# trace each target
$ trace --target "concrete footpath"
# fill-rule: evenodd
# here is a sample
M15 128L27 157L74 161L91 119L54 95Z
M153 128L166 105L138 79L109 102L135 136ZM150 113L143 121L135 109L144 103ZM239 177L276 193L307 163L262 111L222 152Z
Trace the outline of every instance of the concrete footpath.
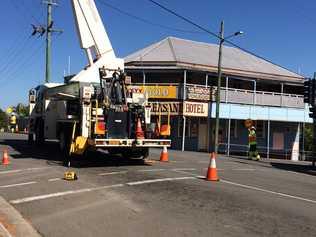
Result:
M19 212L4 199L0 196L0 237L26 237L24 236L33 237L40 237L40 234L32 227L30 223L25 220Z

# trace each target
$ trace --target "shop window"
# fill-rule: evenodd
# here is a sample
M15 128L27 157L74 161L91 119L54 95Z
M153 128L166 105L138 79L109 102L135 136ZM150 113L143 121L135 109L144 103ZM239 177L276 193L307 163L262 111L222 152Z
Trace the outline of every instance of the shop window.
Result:
M265 125L264 121L256 121L255 125L256 129L256 134L257 138L264 138L265 136Z
M191 124L190 129L190 137L197 137L198 135L198 124L197 120L190 120Z
M237 138L237 129L238 121L236 120L231 120L230 130L230 134L231 138Z
M191 124L194 124L192 123L190 118L186 118L185 136L186 137L190 137L192 136L191 132L192 134L192 129ZM178 120L178 137L182 137L183 133L183 118L180 117ZM196 137L197 135L197 127L196 129ZM193 127L193 132L195 133L194 129Z

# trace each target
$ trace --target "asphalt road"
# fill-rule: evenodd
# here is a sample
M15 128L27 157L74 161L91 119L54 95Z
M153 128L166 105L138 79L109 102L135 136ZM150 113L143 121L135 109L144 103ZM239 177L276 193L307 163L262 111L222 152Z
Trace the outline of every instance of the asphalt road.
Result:
M242 158L221 156L217 160L218 173L221 180L217 182L208 182L198 176L205 176L209 160L207 153L169 151L169 163L159 163L160 150L151 150L150 161L130 160L119 157L112 157L99 152L82 159L75 160L71 169L77 172L79 179L72 182L61 180L67 168L63 167L57 144L52 141L42 147L31 147L27 144L25 135L0 134L0 149L8 145L11 164L7 167L0 166L0 195L18 210L26 220L30 222L42 236L104 236L129 236L133 237L150 236L260 236L316 236L316 171L311 168L309 163L299 162L295 163L275 160L265 160L258 162L246 160Z

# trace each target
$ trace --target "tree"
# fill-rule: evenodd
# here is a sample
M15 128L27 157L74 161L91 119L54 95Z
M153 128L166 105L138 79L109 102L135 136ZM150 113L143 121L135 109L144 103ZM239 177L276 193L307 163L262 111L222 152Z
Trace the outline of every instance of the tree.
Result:
M18 115L18 116L23 117L27 117L29 114L29 107L21 103L18 103L16 107L15 106L15 110Z
M313 125L311 124L305 124L304 129L304 150L307 151L312 151L313 141Z
M8 124L8 118L6 113L0 109L0 128L6 128Z

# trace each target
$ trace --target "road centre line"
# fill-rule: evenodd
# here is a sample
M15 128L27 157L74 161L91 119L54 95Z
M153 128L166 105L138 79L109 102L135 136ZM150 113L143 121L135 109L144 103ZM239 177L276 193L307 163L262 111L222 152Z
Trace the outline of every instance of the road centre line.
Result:
M123 187L125 185L123 184L116 184L114 185L104 186L93 188L87 188L83 189L60 192L42 195L37 196L33 196L19 199L11 200L10 203L13 204L18 204L30 202L40 200L63 196L74 194L89 192L95 191L103 189L119 187Z
M139 172L153 172L164 171L167 169L145 169L141 170L136 170Z
M0 188L7 188L19 186L23 186L38 183L35 181L30 182L21 183L6 185L0 186Z
M126 171L118 171L116 172L110 172L97 174L101 176L111 175L120 174L124 174L128 172Z
M48 180L50 182L62 180L61 178L52 178Z
M170 170L174 171L194 171L197 169L193 168L175 168Z
M278 195L280 196L294 199L309 202L315 204L316 204L316 201L314 200L309 199L297 196L295 196L283 193L273 191L261 188L260 188L253 186L246 185L233 182L226 180L220 179L220 182L226 183L232 185L242 187L248 189L259 191L272 194Z
M36 170L47 169L51 167L36 167L34 168L20 169L12 170L0 171L0 175L3 174L8 174L21 172L26 171L32 171Z
M118 184L106 186L102 186L93 188L88 188L76 190L73 190L61 192L47 194L22 198L9 201L12 204L19 204L31 202L39 200L42 200L51 198L58 197L75 194L90 192L96 191L104 189L120 187L123 187L127 185L130 186L153 183L169 181L184 180L192 179L196 179L196 177L191 176L189 177L183 177L169 178L155 179L139 181L126 183L127 184Z
M145 184L160 182L170 181L183 180L191 179L195 179L196 178L191 176L189 177L183 177L167 178L155 179L139 181L132 182L126 183L127 185L131 186Z
M17 173L23 171L22 169L17 169L19 170L14 170L0 171L0 175L3 174Z

